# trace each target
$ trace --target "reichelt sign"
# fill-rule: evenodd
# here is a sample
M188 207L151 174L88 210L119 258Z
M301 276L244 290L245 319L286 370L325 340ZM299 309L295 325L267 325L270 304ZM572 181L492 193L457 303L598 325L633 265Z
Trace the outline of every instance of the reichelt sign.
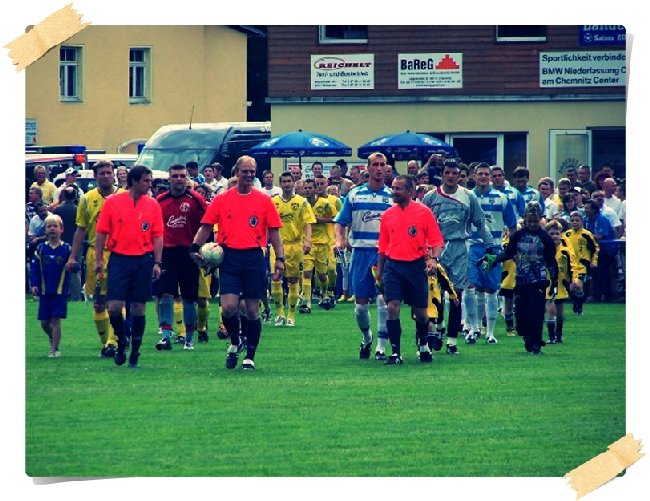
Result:
M541 88L560 87L592 87L625 86L627 72L625 51L617 51L589 51L567 52L543 52L539 54L539 84Z
M446 88L463 88L462 63L462 53L413 53L411 54L398 54L398 89L423 89Z
M360 89L374 89L374 54L340 54L336 55L311 55L311 90L319 90Z

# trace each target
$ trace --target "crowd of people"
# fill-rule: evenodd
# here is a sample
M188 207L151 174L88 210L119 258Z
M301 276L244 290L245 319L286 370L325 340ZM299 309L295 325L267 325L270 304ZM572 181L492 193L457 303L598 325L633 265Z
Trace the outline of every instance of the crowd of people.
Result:
M354 317L360 333L359 359L374 358L388 364L402 364L400 309L406 303L415 322L417 359L431 363L434 350L458 355L459 338L471 346L483 337L488 344L497 345L496 325L499 310L504 318L506 336L522 335L526 351L538 356L543 345L563 342L564 304L570 301L574 315L583 315L584 303L616 300L616 279L625 266L625 184L607 163L593 176L589 166L568 167L559 180L543 177L532 187L528 168L516 167L509 183L502 167L481 162L468 164L436 152L422 162L410 159L401 175L391 159L378 152L369 156L366 166L349 165L341 158L326 173L322 162L315 162L303 173L301 164L293 164L275 180L273 171L264 171L258 180L256 160L246 155L238 159L228 179L219 163L200 167L196 162L170 166L168 181L153 180L151 170L143 166L116 169L111 162L97 162L93 167L97 187L83 193L75 183L77 171L70 169L62 186L53 189L43 166L36 166L25 214L29 290L39 301L38 318L50 341L50 357L60 357L61 320L67 317L66 301L79 299L82 282L85 296L94 298L93 318L100 342L100 356L113 359L117 365L127 364L137 368L145 329L145 304L154 295L158 315L159 339L154 348L168 352L176 342L186 350L193 350L195 333L200 343L209 341L210 299L218 294L219 310L212 325L218 338L227 339L226 368L236 368L240 352L247 351L240 367L252 371L264 320L276 328L294 328L299 316L312 314L313 301L325 312L342 302L354 302ZM199 249L209 240L221 244L225 259L218 269L210 269ZM376 304L376 340L369 309Z

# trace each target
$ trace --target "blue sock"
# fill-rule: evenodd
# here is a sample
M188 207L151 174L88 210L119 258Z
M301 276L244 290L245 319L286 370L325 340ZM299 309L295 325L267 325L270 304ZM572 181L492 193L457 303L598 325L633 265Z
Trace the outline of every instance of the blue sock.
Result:
M173 309L174 301L173 297L166 297L162 296L159 301L159 310L160 322L164 339L171 339L172 335L172 329L174 316Z

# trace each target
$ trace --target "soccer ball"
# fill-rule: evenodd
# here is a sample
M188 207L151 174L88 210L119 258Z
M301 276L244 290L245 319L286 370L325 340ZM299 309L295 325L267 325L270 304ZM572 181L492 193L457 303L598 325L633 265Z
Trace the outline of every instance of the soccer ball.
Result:
M218 243L210 242L203 245L200 250L201 255L204 259L209 267L217 267L223 262L224 258L224 250Z

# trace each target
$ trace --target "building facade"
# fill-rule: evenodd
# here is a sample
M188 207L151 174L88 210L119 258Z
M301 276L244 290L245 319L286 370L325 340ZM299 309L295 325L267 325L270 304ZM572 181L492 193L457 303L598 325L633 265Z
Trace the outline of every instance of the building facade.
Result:
M247 116L247 31L238 27L212 26L102 26L90 25L44 56L26 69L26 145L84 144L88 149L102 149L113 153L122 147L126 151L134 151L138 142L143 142L162 125L174 123L245 121Z
M406 131L429 133L455 146L464 162L483 161L504 166L508 175L518 164L530 167L532 181L547 175L558 177L569 166L586 164L598 169L605 161L613 164L619 177L625 173L625 116L627 75L625 28L621 26L313 26L268 26L268 96L274 135L299 128L331 135L355 148L381 135ZM282 169L280 159L273 166Z

